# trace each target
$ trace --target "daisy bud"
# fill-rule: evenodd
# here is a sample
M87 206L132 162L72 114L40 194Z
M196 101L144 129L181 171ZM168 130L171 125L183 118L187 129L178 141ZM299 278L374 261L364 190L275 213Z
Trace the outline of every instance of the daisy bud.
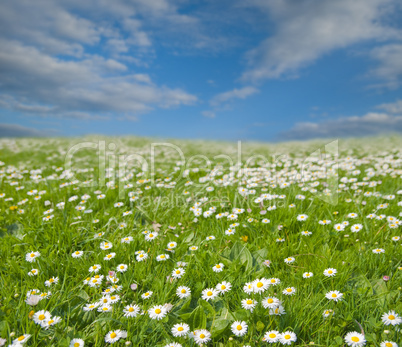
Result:
M390 277L388 276L383 276L383 280L385 281L389 281Z
M137 290L137 286L138 288L137 284L134 283L133 285L132 283L130 287L132 291L133 289L133 291Z
M114 277L115 276L115 272L113 271L109 271L108 273L110 277Z

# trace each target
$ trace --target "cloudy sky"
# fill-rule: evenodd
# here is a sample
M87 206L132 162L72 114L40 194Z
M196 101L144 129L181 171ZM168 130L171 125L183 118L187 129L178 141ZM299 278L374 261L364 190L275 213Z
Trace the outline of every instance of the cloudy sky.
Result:
M282 140L372 135L402 131L402 3L397 0L202 0L57 0L2 0L0 7L0 136L76 136L86 134L129 135L187 138L275 141Z

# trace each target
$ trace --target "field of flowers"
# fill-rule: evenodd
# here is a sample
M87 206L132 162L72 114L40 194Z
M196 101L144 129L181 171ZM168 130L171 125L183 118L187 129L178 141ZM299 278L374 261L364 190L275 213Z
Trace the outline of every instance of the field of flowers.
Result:
M402 139L342 140L327 153L325 143L317 142L274 144L235 144L195 141L177 141L156 145L149 139L127 138L101 140L91 137L84 139L0 139L0 346L146 346L176 347L185 346L369 346L396 347L402 340L402 276L400 227L402 223Z

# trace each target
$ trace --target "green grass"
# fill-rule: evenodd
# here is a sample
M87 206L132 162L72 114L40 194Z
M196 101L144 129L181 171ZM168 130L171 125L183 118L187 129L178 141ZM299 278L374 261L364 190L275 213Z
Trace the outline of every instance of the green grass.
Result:
M0 197L0 257L1 261L0 336L10 343L21 334L31 334L26 346L69 346L72 338L82 338L87 346L105 346L105 336L110 330L127 330L128 338L120 339L115 346L131 342L133 346L164 346L175 341L187 347L196 345L193 339L172 336L171 329L175 323L186 322L192 330L203 328L212 333L210 346L260 346L264 335L268 330L292 331L298 336L294 346L346 346L344 336L351 331L364 332L368 346L378 346L385 340L400 342L402 335L397 326L383 324L381 316L392 309L401 315L401 242L391 238L400 235L400 228L391 228L386 220L365 218L371 213L399 218L401 181L401 140L397 138L375 138L371 139L339 141L338 173L328 182L325 173L317 175L326 162L317 161L308 170L303 164L308 155L325 145L324 141L278 144L242 143L242 164L255 155L248 168L266 168L245 177L230 169L229 158L237 164L237 144L199 141L169 141L183 151L190 173L184 178L177 149L157 146L153 176L149 171L140 176L141 168L134 159L126 166L125 181L116 176L112 187L97 185L100 172L97 151L88 149L77 152L73 161L74 178L63 175L67 150L84 139L25 139L0 141L1 180ZM112 313L84 312L83 306L100 300L107 286L105 278L98 288L89 287L83 280L94 275L87 270L94 264L102 265L99 274L106 276L120 264L129 265L125 273L117 273L120 301L112 305ZM128 138L106 138L106 146L111 142L117 146L106 155L106 168L113 166L113 155L116 163L114 174L118 171L119 156L137 153L143 157L151 171L151 144L159 140ZM132 303L138 304L144 312L156 305L172 304L172 308L162 320L152 320L147 313L131 318L124 317L123 308ZM357 182L377 182L377 186L346 184L331 190L338 203L333 204L317 194L325 188L322 183L341 182L341 177L356 178ZM243 290L244 283L263 278L280 278L280 285L270 287L262 294L246 294ZM46 310L62 321L46 330L32 320L29 313ZM210 301L201 299L203 289L214 287L223 281L231 282L232 290ZM287 314L271 315L261 304L263 297L276 295ZM26 303L27 292L37 288L41 293L51 291L51 295L32 307ZM248 324L247 334L237 338L229 328L236 319ZM215 218L216 213L232 212L233 207L244 209L236 221ZM196 216L189 208L199 201L203 212L213 206L217 209L210 217ZM179 261L186 263L184 277L174 280L168 278ZM175 293L178 285L191 288L191 297L181 300ZM259 302L253 312L243 309L240 300L252 298ZM324 295L332 290L343 292L343 301L329 301ZM256 192L246 198L237 191L251 182ZM262 194L287 195L260 203L253 201ZM142 232L156 229L160 235L148 243ZM25 254L38 250L41 255L32 263L25 261ZM217 173L210 182L200 183L200 179L217 167ZM295 178L295 172L318 178L303 183ZM149 255L145 262L137 262L135 252L141 249ZM222 186L212 180L232 176L229 186ZM334 267L338 272L335 277L325 277L322 271ZM90 196L83 205L88 213L76 209L85 193ZM239 224L234 235L226 235L225 231L235 222ZM333 226L344 221L351 223L342 231L336 231ZM225 265L223 272L215 273L211 268L220 262ZM288 287L296 288L296 295L288 296L281 292ZM99 249L104 240L114 245L110 251ZM355 234L349 229L354 224L362 224L364 228ZM46 288L45 281L58 276L59 282ZM52 219L44 221L44 211L53 208ZM168 261L156 262L156 256L169 253ZM28 191L45 191L37 201ZM174 252L167 250L167 242L178 242ZM31 170L39 170L42 179L33 179ZM76 260L70 255L77 250L85 254ZM120 243L125 236L133 236L131 244ZM144 301L140 295L151 290L153 295ZM304 279L301 274L310 271L315 274L312 278ZM305 222L296 221L299 214L309 215ZM27 276L32 268L40 270L38 276ZM108 261L103 258L110 252L116 253L116 257ZM289 265L283 262L288 256L297 260ZM382 255L372 253L377 247L386 250ZM286 188L279 188L282 179L291 184ZM139 199L130 202L129 192L133 192ZM98 190L105 194L105 199L97 200ZM301 236L303 230L312 231L312 236ZM332 310L329 317L323 318L323 310ZM166 188L166 177L176 184ZM353 212L359 215L354 220L346 216ZM320 225L319 220L331 220L331 224ZM260 214L271 205L277 209ZM387 209L377 209L383 203L389 203ZM63 210L55 205L61 202L66 203ZM271 260L270 268L263 265L265 260ZM313 181L321 183L311 191ZM116 202L124 203L123 207L113 207ZM96 136L84 140L98 142ZM395 195L395 199L387 200L386 195ZM137 290L131 290L131 284L137 284ZM304 200L296 199L301 194L305 196ZM271 223L261 223L267 217ZM205 240L213 234L215 240ZM74 201L68 201L73 196L79 197ZM206 187L215 187L209 193ZM124 217L124 211L133 211ZM128 183L134 186L124 189Z

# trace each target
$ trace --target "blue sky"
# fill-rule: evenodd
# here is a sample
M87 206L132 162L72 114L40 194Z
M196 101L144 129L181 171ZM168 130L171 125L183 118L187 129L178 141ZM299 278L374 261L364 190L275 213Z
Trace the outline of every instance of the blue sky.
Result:
M242 1L132 0L98 1L3 0L0 8L0 136L75 136L89 134L155 136L167 138L183 138L273 141L374 135L402 131L402 4L396 0L258 0Z

